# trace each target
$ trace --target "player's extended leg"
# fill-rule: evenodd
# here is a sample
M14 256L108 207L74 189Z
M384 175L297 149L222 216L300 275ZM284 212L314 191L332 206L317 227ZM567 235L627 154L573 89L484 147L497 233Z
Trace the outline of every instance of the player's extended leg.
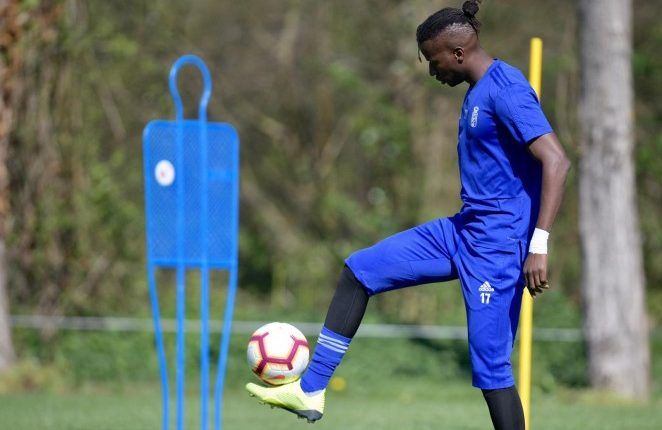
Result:
M302 378L298 381L278 387L268 388L249 383L247 389L251 395L258 397L265 403L285 409L311 422L321 419L323 414L325 397L325 389L335 369L340 363L347 349L352 338L356 332L364 315L368 300L368 293L349 268L345 266L338 282L336 290L328 311L324 325L318 339L317 345L309 366Z
M369 296L394 289L427 283L443 281L458 278L451 259L456 251L456 232L452 217L430 222L387 238L371 247L354 253L348 258L331 303L310 364L300 381L274 388L267 388L252 384L247 385L248 392L258 397L264 402L291 411L312 423L321 418L323 413L325 389L334 371L341 361L363 317Z
M491 244L463 242L459 248L456 260L466 306L469 337L470 358L472 363L473 385L481 389L485 398L495 430L524 430L524 418L521 402L514 384L510 359L518 322L523 288L522 275L522 258L521 243L514 241L497 245Z

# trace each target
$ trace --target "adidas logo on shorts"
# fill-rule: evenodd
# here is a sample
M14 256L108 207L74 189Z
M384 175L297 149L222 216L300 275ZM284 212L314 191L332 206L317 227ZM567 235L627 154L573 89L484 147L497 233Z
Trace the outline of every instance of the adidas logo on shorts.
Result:
M479 287L479 292L494 292L494 290L490 284L490 283L486 281Z

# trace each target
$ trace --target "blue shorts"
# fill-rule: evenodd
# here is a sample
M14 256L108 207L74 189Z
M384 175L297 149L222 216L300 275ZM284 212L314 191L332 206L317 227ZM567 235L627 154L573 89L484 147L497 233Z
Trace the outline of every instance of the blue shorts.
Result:
M494 389L511 387L514 383L510 359L518 323L524 280L522 272L524 257L524 242L507 238L499 243L480 243L466 239L461 233L462 225L457 216L432 221L389 237L368 248L355 252L345 262L371 295L391 290L428 283L459 279L462 288L467 317L469 348L474 386L483 389Z

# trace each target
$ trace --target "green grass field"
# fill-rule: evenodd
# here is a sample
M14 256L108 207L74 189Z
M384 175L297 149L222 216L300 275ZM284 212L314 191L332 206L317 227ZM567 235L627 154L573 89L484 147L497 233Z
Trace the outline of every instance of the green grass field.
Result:
M243 383L256 380L245 362L245 336L235 336L231 343L223 426L227 430L341 429L358 430L491 429L491 423L480 391L470 386L470 373L465 341L433 341L398 339L361 339L356 342L336 374L348 382L343 391L329 391L324 420L311 425L289 413L261 405L244 391ZM76 333L60 339L56 363L44 368L28 361L0 381L0 430L110 430L161 429L161 392L155 355L147 334ZM534 381L532 429L595 430L622 429L644 430L662 428L662 342L653 341L652 400L646 404L628 403L593 392L568 387L583 387L584 362L579 345L570 343L534 343ZM187 430L199 429L198 376L196 370L197 347L193 344L190 351L187 385Z
M384 390L353 390L350 384L344 392L330 392L327 397L327 408L325 417L313 427L289 413L262 405L246 395L240 388L231 388L226 394L224 429L257 429L284 430L297 428L363 430L369 428L385 430L394 429L490 429L491 425L480 392L459 381L455 381L448 385L421 383L407 387L399 383ZM0 396L0 428L15 430L47 429L52 430L159 429L161 412L160 403L160 389L157 385L122 390L118 392L105 392L98 388L88 388L80 392L67 394L16 394ZM553 395L536 394L533 408L532 429L597 429L658 429L662 420L662 402L658 401L644 405L629 404L579 391L561 391ZM199 428L199 404L192 392L187 401L187 429Z

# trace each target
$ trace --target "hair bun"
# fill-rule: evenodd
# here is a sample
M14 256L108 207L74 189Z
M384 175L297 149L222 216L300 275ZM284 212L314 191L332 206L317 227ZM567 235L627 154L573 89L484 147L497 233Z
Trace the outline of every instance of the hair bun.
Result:
M462 10L465 15L471 18L472 18L476 15L479 10L479 6L477 1L475 0L468 0L470 1L465 1L462 7Z

